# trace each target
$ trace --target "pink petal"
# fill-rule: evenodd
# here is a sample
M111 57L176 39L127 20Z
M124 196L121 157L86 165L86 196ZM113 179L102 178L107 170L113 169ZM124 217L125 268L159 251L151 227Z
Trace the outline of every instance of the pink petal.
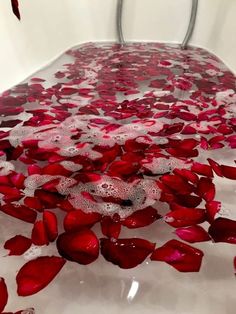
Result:
M47 286L55 277L62 268L66 262L63 258L54 256L48 257L50 256L43 256L31 261L27 262L19 271L16 277L17 285L17 292L19 296L29 296L34 294L38 292Z
M36 221L32 230L31 239L32 239L32 243L38 246L48 245L49 243L49 242L45 226L43 222L44 221Z
M236 180L236 167L228 166L224 165L221 165L221 171L224 177L225 177L232 180Z
M190 243L201 242L208 241L211 239L206 231L200 226L196 225L197 226L192 226L185 228L180 228L175 231L175 232L181 239Z
M122 221L122 225L123 225L131 229L136 228L144 227L149 225L161 217L158 213L157 210L151 207L148 207L142 210L139 210L135 212Z
M65 231L75 231L85 227L91 228L93 225L101 220L101 214L93 212L89 213L86 213L79 209L77 210L70 211L65 217L64 220L64 227Z
M151 254L155 248L155 244L143 239L135 238L125 239L111 240L102 238L101 241L101 252L105 259L122 268L127 269L135 267L140 264L145 260L147 256Z
M187 208L179 206L178 205L179 208L168 213L164 218L165 222L172 226L176 228L181 227L185 227L189 226L196 225L205 221L206 217L205 211L203 209L193 208Z
M21 255L25 253L30 247L32 243L31 239L28 238L21 235L16 235L16 236L12 238L5 242L4 247L5 249L10 251L8 255L10 256L13 255Z
M151 260L158 261L163 261L167 263L176 269L181 272L198 272L200 269L203 256L203 252L193 247L181 242L177 240L170 240L163 246L155 250L151 257Z
M10 204L7 204L0 206L0 211L4 212L4 213L13 217L29 223L34 223L37 217L37 213L33 210L25 206L21 205Z
M214 220L209 228L208 232L214 241L215 242L224 242L234 244L236 244L236 221L224 218L216 218L218 219Z
M57 239L58 234L57 219L56 215L52 212L48 211L44 211L43 214L43 221L45 228L48 239L51 242L55 241L56 237Z
M103 235L109 238L113 238L116 239L119 237L121 230L121 225L119 217L114 217L112 218L108 216L106 216L102 218L101 223L101 228Z
M68 260L79 263L80 264L85 265L89 264L93 262L98 258L99 252L99 242L94 232L88 229L83 229L79 231L67 232L60 235L57 240L57 247L59 254Z
M0 277L0 313L2 313L7 303L8 299L8 294L7 287L5 283L5 280L4 279Z

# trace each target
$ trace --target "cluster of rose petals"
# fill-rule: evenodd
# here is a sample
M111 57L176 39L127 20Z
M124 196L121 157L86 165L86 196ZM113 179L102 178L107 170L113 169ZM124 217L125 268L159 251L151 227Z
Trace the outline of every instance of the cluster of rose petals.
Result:
M146 259L164 262L182 272L199 272L204 253L191 244L208 241L236 244L236 221L220 215L221 203L216 197L215 179L236 180L236 168L233 160L227 164L214 158L224 152L230 153L236 146L236 106L235 77L216 57L201 49L194 48L184 51L173 45L155 44L129 44L124 47L113 44L86 44L67 52L68 62L59 68L52 78L34 77L4 93L0 98L0 173L1 215L9 215L32 226L31 235L17 234L1 245L12 255L26 254L34 245L41 247L55 244L59 256L40 256L29 261L18 271L16 278L18 296L29 296L39 291L50 283L68 260L84 266L94 262L100 254L108 261L125 269L136 267ZM122 228L136 229L149 226L159 220L175 229L174 237L163 245L138 237L124 238L120 236ZM8 297L5 281L0 279L0 312L4 310ZM103 237L97 236L93 227L96 223L100 225ZM168 209L164 214L160 207L162 203Z

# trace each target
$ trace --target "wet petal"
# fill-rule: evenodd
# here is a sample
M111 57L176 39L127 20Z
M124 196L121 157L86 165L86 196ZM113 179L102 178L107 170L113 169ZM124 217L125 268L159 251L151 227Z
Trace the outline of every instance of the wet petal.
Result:
M43 256L31 261L27 262L19 271L16 277L17 285L17 292L19 296L29 296L34 294L38 292L44 288L52 281L62 268L66 262L64 258L54 256L48 257L50 256Z
M0 277L0 312L1 314L4 309L7 303L8 299L8 293L6 284L4 279Z
M236 180L236 167L229 166L223 165L221 165L221 171L224 177L225 177L232 180Z
M19 9L19 5L18 0L11 0L12 10L16 17L20 20L21 18Z
M22 205L10 204L4 204L6 205L0 206L0 211L4 212L6 214L21 220L30 223L34 223L37 217L37 213L33 210L27 207Z
M196 193L206 201L209 202L213 201L213 200L215 196L216 191L215 190L215 186L213 182L212 183L212 179L203 177L199 180L197 187L197 191Z
M200 269L203 256L203 252L193 247L181 242L177 240L170 240L163 246L155 250L151 257L151 260L158 261L163 261L167 263L176 269L181 272L198 272Z
M234 244L236 244L236 221L224 218L216 218L218 219L214 220L209 228L208 232L214 241L215 242L224 242Z
M126 219L122 221L122 225L123 225L131 229L136 228L144 227L149 225L161 217L158 213L157 210L151 207L148 207L142 210L139 210L135 212L131 215L126 218Z
M101 214L93 212L89 213L86 213L79 209L78 210L74 210L69 212L65 217L64 222L64 227L65 231L75 231L85 227L91 228L93 225L101 220Z
M56 237L57 239L58 233L57 220L57 216L52 212L48 211L44 211L43 214L43 221L45 228L48 239L51 242L55 241Z
M175 232L181 239L190 243L201 242L208 241L211 239L207 232L200 226L196 225L197 226L192 226L185 228L180 228L175 231Z
M176 228L181 227L185 227L189 226L196 225L205 221L206 217L205 210L197 208L189 208L178 206L176 209L168 213L164 218L165 222L172 226Z
M108 216L106 216L102 218L101 223L101 228L103 235L109 238L113 238L116 239L119 237L121 230L121 226L120 219L115 219Z
M86 265L91 263L97 259L99 254L99 242L95 234L91 230L87 229L83 229L83 230L71 232L67 232L60 235L57 240L57 247L59 254L68 260L79 263L79 264Z
M32 243L31 239L28 238L21 235L16 235L16 236L10 239L5 242L4 247L5 249L10 251L8 255L21 255L27 251L30 247Z
M200 175L202 175L208 177L213 177L213 173L211 167L209 165L203 164L196 162L194 162L191 169L192 171Z
M119 239L114 241L107 239L101 239L101 252L105 259L122 268L127 269L135 267L143 262L146 258L146 257L152 253L155 247L155 244L143 239L135 238L128 239Z
M32 243L38 246L48 245L49 243L49 242L45 226L43 221L36 221L32 230L31 239L32 239Z

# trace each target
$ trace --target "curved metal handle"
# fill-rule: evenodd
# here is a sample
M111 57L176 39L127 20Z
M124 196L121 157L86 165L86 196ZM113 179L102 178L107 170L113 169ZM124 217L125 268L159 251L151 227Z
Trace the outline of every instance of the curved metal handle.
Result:
M190 39L193 33L196 21L197 12L198 8L198 0L192 0L192 4L191 15L189 23L187 32L185 37L181 45L182 50L183 49L186 49ZM122 20L123 8L124 0L117 0L117 9L116 22L116 26L118 38L118 40L121 45L125 44L124 35L123 37Z
M182 50L183 49L186 49L190 39L193 33L196 21L197 12L198 8L198 0L192 0L192 4L191 15L187 32L185 37L181 45Z
M125 41L123 35L122 22L123 6L123 0L117 0L117 6L116 21L116 25L118 40L121 45L125 44Z

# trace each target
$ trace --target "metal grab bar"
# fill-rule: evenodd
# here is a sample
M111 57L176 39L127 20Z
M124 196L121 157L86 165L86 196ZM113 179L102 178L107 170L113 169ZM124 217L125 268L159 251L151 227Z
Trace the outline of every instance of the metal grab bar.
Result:
M123 0L117 0L117 4L116 21L116 25L118 40L121 45L125 44L124 36L123 35L122 22L123 6Z
M186 49L190 39L193 33L196 21L198 6L198 0L192 0L191 16L190 19L186 35L181 45L182 50L183 49ZM123 8L124 0L117 0L117 4L116 21L116 27L117 31L118 41L122 46L123 44L124 46L125 42L123 34L122 22Z
M181 45L181 47L182 49L186 49L190 39L193 33L196 21L198 6L198 0L192 0L192 4L191 15L187 32L185 37Z

